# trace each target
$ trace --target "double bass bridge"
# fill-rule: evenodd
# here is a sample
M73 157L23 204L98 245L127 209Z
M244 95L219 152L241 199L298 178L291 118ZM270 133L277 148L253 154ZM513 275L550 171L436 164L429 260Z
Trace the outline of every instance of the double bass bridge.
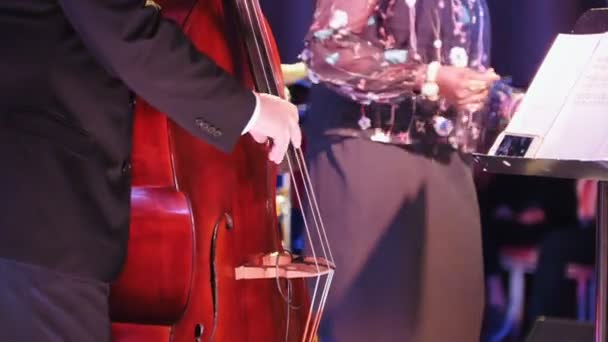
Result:
M237 280L268 279L284 278L288 279L309 278L318 277L329 274L335 270L335 265L323 258L317 257L316 258L310 257L295 256L287 253L272 252L274 253L262 254L253 256L245 264L235 268L235 276Z

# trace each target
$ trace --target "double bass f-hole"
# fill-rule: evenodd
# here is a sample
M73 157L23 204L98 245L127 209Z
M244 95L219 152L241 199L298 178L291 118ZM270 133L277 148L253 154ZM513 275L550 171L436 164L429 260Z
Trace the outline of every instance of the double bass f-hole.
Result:
M223 226L228 230L233 229L234 225L231 215L229 213L225 213L217 219L212 232L210 251L210 277L212 293L213 307L213 320L210 341L213 342L217 328L220 307L219 306L219 280L216 261L217 247L217 241L221 225ZM202 330L201 334L195 342L199 342L202 335Z
M290 170L292 178L304 183L308 201L297 192L298 201L313 214L305 225L312 257L294 257L282 247L276 212L276 166L268 160L268 150L246 135L239 138L230 153L225 153L199 139L139 97L135 109L133 153L132 216L128 250L124 272L111 288L112 321L128 323L113 325L113 341L180 342L301 342L314 340L334 270L332 257L306 169L300 175ZM257 0L155 0L163 7L161 15L177 23L195 48L241 83L260 92L279 95L284 91L280 79L280 62ZM288 157L289 166L303 165L302 151L292 148ZM315 280L314 293L308 283ZM182 72L168 68L162 72ZM234 114L225 108L228 117Z

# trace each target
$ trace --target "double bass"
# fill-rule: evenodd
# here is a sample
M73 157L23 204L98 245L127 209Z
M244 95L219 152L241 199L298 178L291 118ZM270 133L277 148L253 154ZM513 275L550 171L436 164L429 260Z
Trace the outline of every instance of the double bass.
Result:
M110 301L114 342L181 342L314 341L335 268L318 209L314 200L314 191L307 177L301 151L293 149L287 157L292 176L304 175L305 191L299 198L307 197L314 219L307 227L309 243L322 245L321 251L309 257L295 257L282 248L275 207L277 166L268 161L268 144L258 144L248 135L243 136L230 154L226 154L196 139L142 99L137 98L132 159L131 225L126 263L119 279L112 285ZM283 90L277 50L257 0L159 0L163 15L178 23L197 48L249 87L259 92L282 95ZM304 172L292 172L297 168Z

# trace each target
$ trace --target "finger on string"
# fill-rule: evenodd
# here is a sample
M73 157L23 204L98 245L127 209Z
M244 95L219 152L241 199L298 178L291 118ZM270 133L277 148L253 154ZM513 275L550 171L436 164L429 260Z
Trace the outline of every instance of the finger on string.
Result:
M291 143L293 144L294 148L299 149L301 146L302 136L301 131L299 126L296 121L295 123L294 123L290 125Z
M289 145L288 141L285 136L281 136L273 141L273 145L269 154L269 159L277 164L280 164L284 157Z

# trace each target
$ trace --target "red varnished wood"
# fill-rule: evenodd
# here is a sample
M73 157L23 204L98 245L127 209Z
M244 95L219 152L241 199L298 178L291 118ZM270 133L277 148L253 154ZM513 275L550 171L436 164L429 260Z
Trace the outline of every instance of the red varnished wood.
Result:
M133 211L127 263L120 280L114 284L111 301L114 321L130 322L135 325L115 325L113 330L114 342L195 341L196 326L203 327L200 341L209 341L214 327L214 309L216 313L214 342L281 341L301 341L308 308L308 293L304 280L293 280L291 291L294 308L288 309L274 279L254 280L235 280L235 268L245 263L250 255L282 251L275 207L276 166L268 162L266 147L256 143L248 136L242 137L232 154L225 154L195 138L140 100L137 105L134 138L133 157L134 192L132 197ZM242 38L234 35L235 18L224 15L223 0L175 1L160 1L165 15L180 23L190 11L185 32L198 48L229 72L242 71L243 82L251 88L252 83L244 50L238 51L243 45ZM214 229L218 225L214 251L212 247ZM227 226L225 217L230 217L233 222L231 230ZM279 281L282 290L287 293L286 281ZM277 53L273 51L275 67L279 65ZM217 306L212 298L216 284ZM212 275L212 261L216 266L216 276ZM154 328L139 324L154 324Z
M174 188L174 181L167 126L167 120L165 116L157 112L143 100L138 100L136 107L136 113L134 121L133 141L132 156L131 160L132 166L132 186L161 186Z
M169 326L136 324L114 323L112 326L112 334L114 341L170 341L171 337L171 327Z
M158 324L162 323L169 324L178 320L187 304L192 279L193 259L193 232L191 222L191 214L185 195L168 187L158 187L150 188L134 187L132 193L132 219L128 254L122 276L112 285L111 308L114 321L125 322L136 322Z

